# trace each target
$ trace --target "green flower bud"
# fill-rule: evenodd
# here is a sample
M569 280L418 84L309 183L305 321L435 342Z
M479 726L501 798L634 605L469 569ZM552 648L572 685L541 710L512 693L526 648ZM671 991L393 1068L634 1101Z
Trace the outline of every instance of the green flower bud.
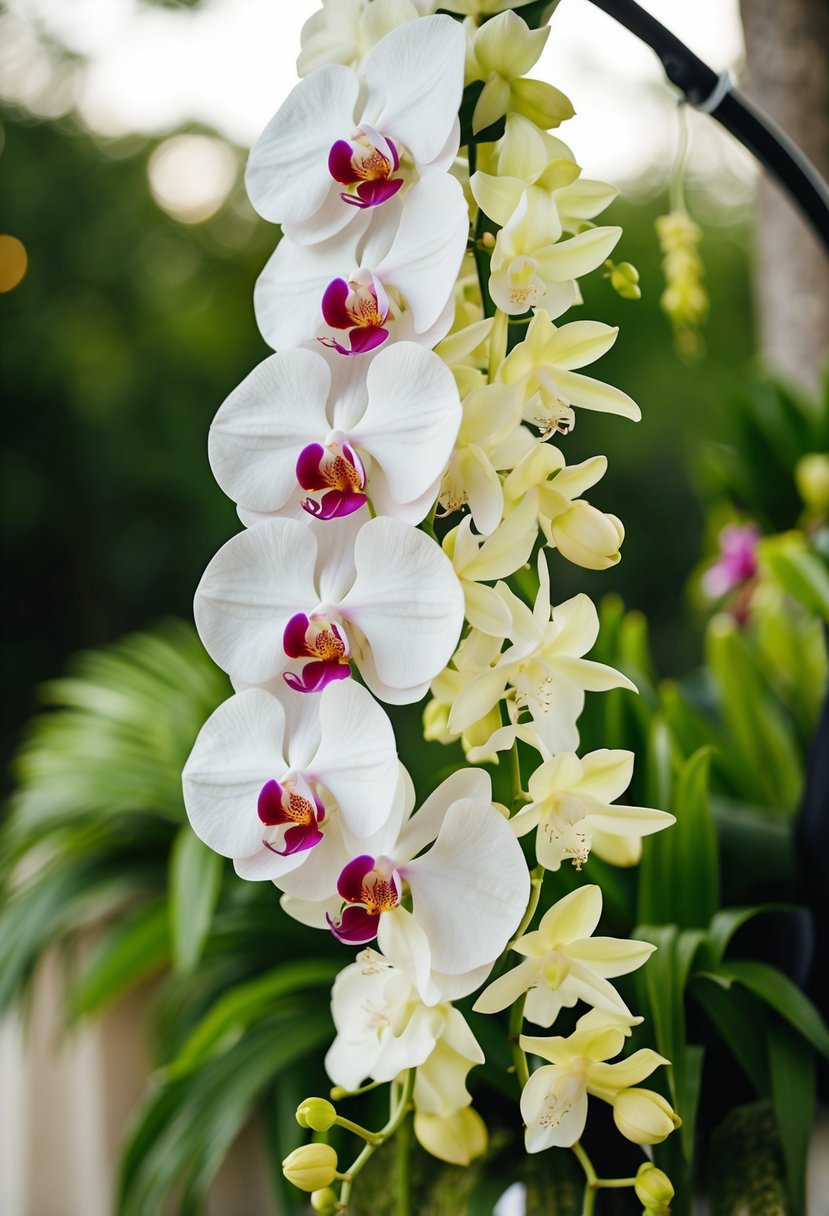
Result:
M302 1102L297 1109L295 1118L300 1126L320 1132L326 1131L333 1126L336 1120L336 1109L328 1100L318 1097L310 1097Z
M641 290L639 286L639 272L630 262L624 262L613 266L610 275L610 284L621 298L637 300L641 298Z
M670 1203L674 1196L674 1189L670 1180L664 1172L649 1162L644 1162L636 1174L635 1193L647 1212L664 1216L669 1210Z
M314 1143L299 1147L289 1154L282 1164L283 1174L288 1181L301 1190L311 1192L327 1188L338 1176L338 1160L336 1152L330 1145Z
M829 510L829 455L818 453L811 453L802 457L796 466L794 475L798 491L806 507L815 512L822 513Z
M310 1201L312 1210L322 1216L335 1216L339 1208L339 1205L336 1193L329 1187L312 1192Z

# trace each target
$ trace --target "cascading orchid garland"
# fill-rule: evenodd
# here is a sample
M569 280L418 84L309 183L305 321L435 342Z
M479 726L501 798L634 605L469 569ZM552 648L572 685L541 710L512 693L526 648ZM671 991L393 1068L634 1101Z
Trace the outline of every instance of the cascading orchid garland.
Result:
M599 1180L580 1143L591 1095L611 1104L618 1130L639 1145L657 1143L679 1124L665 1098L639 1086L665 1060L647 1048L619 1060L636 1019L609 981L644 964L651 945L593 936L603 910L600 887L588 884L557 900L531 931L545 876L569 860L580 870L593 851L615 866L638 862L642 838L674 821L665 811L617 804L632 778L633 754L603 749L578 758L578 722L586 692L633 686L623 674L586 658L599 633L596 609L585 594L552 606L546 549L590 570L618 563L624 527L581 497L606 471L603 455L570 466L549 438L568 435L580 409L640 417L629 396L579 371L613 346L616 329L590 320L556 322L580 297L577 279L605 264L622 294L635 294L635 271L608 262L621 230L592 222L615 196L611 186L584 179L569 148L549 133L573 108L553 86L525 78L548 37L501 3L458 3L466 20L432 12L430 1L327 0L304 29L300 80L252 150L246 181L255 208L284 232L255 289L256 316L274 351L221 405L210 434L210 464L245 525L212 559L196 593L195 616L204 645L238 690L204 725L183 773L187 811L196 834L247 879L273 881L288 914L362 949L333 985L332 1008L337 1035L325 1061L338 1098L381 1084L392 1085L392 1118L379 1133L359 1127L319 1097L303 1103L296 1117L317 1132L338 1124L364 1140L362 1150L344 1171L328 1143L292 1152L283 1169L319 1212L345 1212L361 1166L413 1110L416 1138L435 1157L463 1165L485 1151L487 1134L464 1083L484 1053L453 1001L481 990L474 1010L491 1015L506 1009L528 1152L570 1146L586 1169L586 1211L599 1185L633 1185L646 1208L664 1211L673 1193L668 1179L647 1160L635 1179ZM445 742L460 739L470 765L512 755L512 806L494 805L487 771L471 766L452 773L419 808L382 705L412 704L427 695L424 735ZM568 1037L522 1035L524 1020L545 1029L578 1001L590 1007ZM459 110L469 84L476 100L461 156ZM519 839L534 830L536 867L530 872ZM537 590L531 607L525 600L538 534Z

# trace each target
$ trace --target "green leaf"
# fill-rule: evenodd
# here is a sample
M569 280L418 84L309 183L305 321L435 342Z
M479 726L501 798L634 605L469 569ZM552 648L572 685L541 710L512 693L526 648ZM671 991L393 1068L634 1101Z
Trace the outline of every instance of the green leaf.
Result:
M727 960L713 970L712 975L726 986L736 982L749 989L795 1028L812 1046L816 1051L829 1059L829 1032L818 1011L809 999L787 975L769 964L748 960Z
M308 960L285 964L266 974L232 989L213 1006L208 1013L194 1029L175 1059L169 1064L166 1071L172 1077L182 1076L200 1067L208 1060L226 1048L229 1042L237 1040L251 1024L269 1012L280 999L300 993L307 993L308 988L329 987L340 968L334 960Z
M716 978L701 972L690 978L689 991L705 1011L719 1035L731 1051L734 1057L759 1096L767 1095L770 1087L764 1028L763 1008L751 994L739 988L726 989Z
M175 1188L181 1195L176 1211L189 1215L201 1210L205 1194L235 1136L255 1111L263 1091L287 1068L317 1049L332 1037L329 1012L314 1009L306 1002L301 1015L279 1010L255 1026L229 1050L209 1061L192 1073L177 1076L171 1068L148 1093L140 1108L121 1161L116 1210L119 1216L139 1216L160 1211Z
M790 813L796 809L802 785L802 763L793 728L763 675L733 619L721 614L712 619L706 638L706 657L717 684L722 714L745 769L745 799L761 801L774 809Z
M643 857L640 869L638 918L642 923L657 924L673 923L682 928L705 928L719 905L719 858L716 834L708 802L709 749L700 749L683 766L676 781L673 804L665 807L676 815L676 824L643 841ZM661 732L657 737L662 753L660 764L663 771L667 762L668 744Z
M804 1216L806 1208L805 1175L814 1108L816 1087L815 1055L813 1048L788 1024L771 1015L768 1019L767 1032L772 1098L783 1149L792 1216Z
M174 966L180 972L192 971L200 959L210 927L212 917L220 891L224 859L200 841L189 825L185 824L176 838L171 852L169 890L170 928Z
M829 569L825 560L817 554L808 550L802 533L794 532L766 538L759 544L758 551L761 563L767 567L787 592L810 612L816 613L829 622Z
M702 1062L700 1049L690 1047L687 1042L684 999L686 987L695 956L705 934L698 930L680 930L674 925L660 926L640 925L632 935L651 942L658 947L639 974L639 984L643 987L653 1026L657 1050L671 1061L668 1077L672 1100L683 1121L680 1133L686 1162L691 1162L693 1155L694 1131Z
M103 1007L167 965L169 961L169 922L166 901L156 900L131 917L112 926L99 943L79 982L74 986L70 1003L70 1016L73 1020L99 1012Z

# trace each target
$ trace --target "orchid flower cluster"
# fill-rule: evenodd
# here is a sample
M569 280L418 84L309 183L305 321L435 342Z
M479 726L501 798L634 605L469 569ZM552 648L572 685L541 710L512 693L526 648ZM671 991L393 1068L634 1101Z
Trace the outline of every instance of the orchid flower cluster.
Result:
M245 879L274 883L286 913L360 951L333 984L332 1011L337 1034L325 1062L338 1098L381 1084L392 1085L394 1114L380 1133L358 1127L325 1099L308 1099L296 1117L320 1134L337 1123L366 1142L354 1164L342 1173L330 1144L306 1145L285 1161L285 1176L313 1194L315 1211L344 1211L361 1165L413 1109L416 1138L435 1157L463 1165L485 1151L488 1134L465 1083L485 1055L455 1001L480 991L473 1009L484 1015L508 1009L528 1152L579 1144L591 1096L610 1104L621 1134L642 1145L661 1141L679 1122L663 1096L639 1086L665 1060L647 1048L618 1060L637 1021L610 981L644 964L651 945L594 936L603 909L599 886L586 884L553 903L531 930L545 875L568 861L581 870L593 852L616 866L637 863L643 837L673 822L665 811L618 804L631 779L633 754L604 749L577 756L585 692L634 687L623 674L586 657L598 637L598 613L586 594L551 606L547 553L596 571L619 562L624 525L583 497L606 471L603 455L568 465L563 442L581 410L640 417L630 397L580 371L612 347L617 330L595 321L558 319L581 299L578 278L609 263L621 229L592 222L614 197L612 187L585 179L569 148L550 133L573 109L553 86L526 77L548 37L502 3L463 3L457 21L426 0L327 0L302 33L301 78L251 151L246 182L255 209L282 228L282 237L255 288L256 319L273 352L220 407L209 434L210 465L245 526L210 561L196 593L195 615L202 642L237 690L205 723L183 773L186 807L195 832ZM461 741L470 764L451 775L419 806L384 706L412 705L427 696L423 729L428 740ZM496 805L486 768L509 751L515 780L512 806ZM524 1019L545 1030L579 1001L588 1007L569 1036L523 1036ZM459 108L469 84L479 92L462 156ZM520 838L534 832L536 864L531 873Z

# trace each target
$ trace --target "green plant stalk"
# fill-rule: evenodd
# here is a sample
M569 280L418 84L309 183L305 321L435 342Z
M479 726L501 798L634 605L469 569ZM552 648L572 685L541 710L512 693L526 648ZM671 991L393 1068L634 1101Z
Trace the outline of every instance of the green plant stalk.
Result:
M411 1069L407 1072L402 1094L396 1108L383 1128L376 1134L373 1142L367 1143L345 1174L340 1193L340 1206L343 1213L347 1213L353 1182L379 1146L391 1138L402 1124L410 1108L415 1078L415 1069Z
M519 1041L524 1018L524 1008L527 994L523 994L511 1007L508 1028L508 1035L515 1073L522 1091L529 1080L529 1071L527 1057L520 1045Z

